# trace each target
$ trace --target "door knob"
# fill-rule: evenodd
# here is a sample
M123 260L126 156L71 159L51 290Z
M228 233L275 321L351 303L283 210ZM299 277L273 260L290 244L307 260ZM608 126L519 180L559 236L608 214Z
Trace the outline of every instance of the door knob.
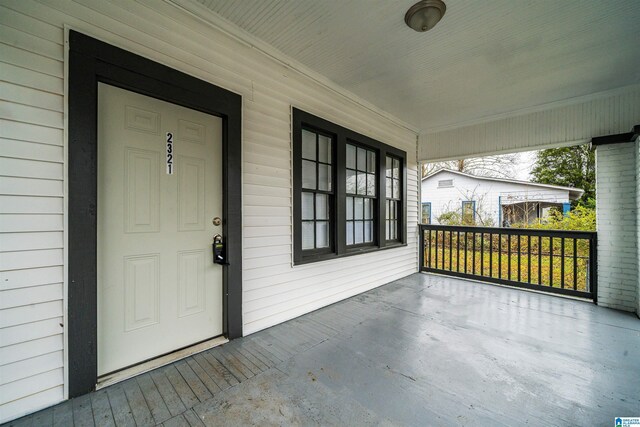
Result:
M221 225L221 219L222 218L217 217L213 218L212 222L214 226L217 226Z

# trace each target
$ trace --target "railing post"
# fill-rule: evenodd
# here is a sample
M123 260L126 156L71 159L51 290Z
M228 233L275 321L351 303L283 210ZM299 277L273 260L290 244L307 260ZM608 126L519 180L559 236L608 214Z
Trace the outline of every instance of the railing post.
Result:
M424 271L425 267L424 263L425 243L425 230L420 224L419 227L419 243L420 241L419 248L419 271Z
M428 238L427 236L428 242L428 256L426 264L426 266L431 267L431 263L432 255L431 257L432 249L432 230L430 229L428 229Z
M597 291L598 293L597 284L597 235L598 234L594 233L589 241L589 259L591 263L589 271L590 271L590 284L589 282L590 289L589 289L592 294L593 298L594 304L597 304Z

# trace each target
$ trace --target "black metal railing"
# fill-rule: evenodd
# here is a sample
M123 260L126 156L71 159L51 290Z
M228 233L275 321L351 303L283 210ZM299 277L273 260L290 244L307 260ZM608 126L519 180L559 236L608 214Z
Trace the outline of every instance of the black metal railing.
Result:
M537 290L587 298L596 302L597 294L596 252L597 240L597 232L455 226L431 225L420 224L420 261L421 271L432 272Z

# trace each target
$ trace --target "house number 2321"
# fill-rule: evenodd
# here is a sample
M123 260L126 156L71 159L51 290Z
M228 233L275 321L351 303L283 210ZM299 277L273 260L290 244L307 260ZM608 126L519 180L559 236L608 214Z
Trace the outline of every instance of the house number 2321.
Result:
M166 137L166 173L170 175L174 173L173 154L173 135L171 132L167 132Z

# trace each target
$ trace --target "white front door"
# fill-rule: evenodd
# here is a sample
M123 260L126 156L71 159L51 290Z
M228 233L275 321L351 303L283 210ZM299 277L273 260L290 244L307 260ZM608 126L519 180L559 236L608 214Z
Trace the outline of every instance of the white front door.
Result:
M212 262L212 235L222 230L212 224L213 217L222 217L222 122L220 118L104 84L99 83L98 96L98 375L106 374L222 334L222 267Z

